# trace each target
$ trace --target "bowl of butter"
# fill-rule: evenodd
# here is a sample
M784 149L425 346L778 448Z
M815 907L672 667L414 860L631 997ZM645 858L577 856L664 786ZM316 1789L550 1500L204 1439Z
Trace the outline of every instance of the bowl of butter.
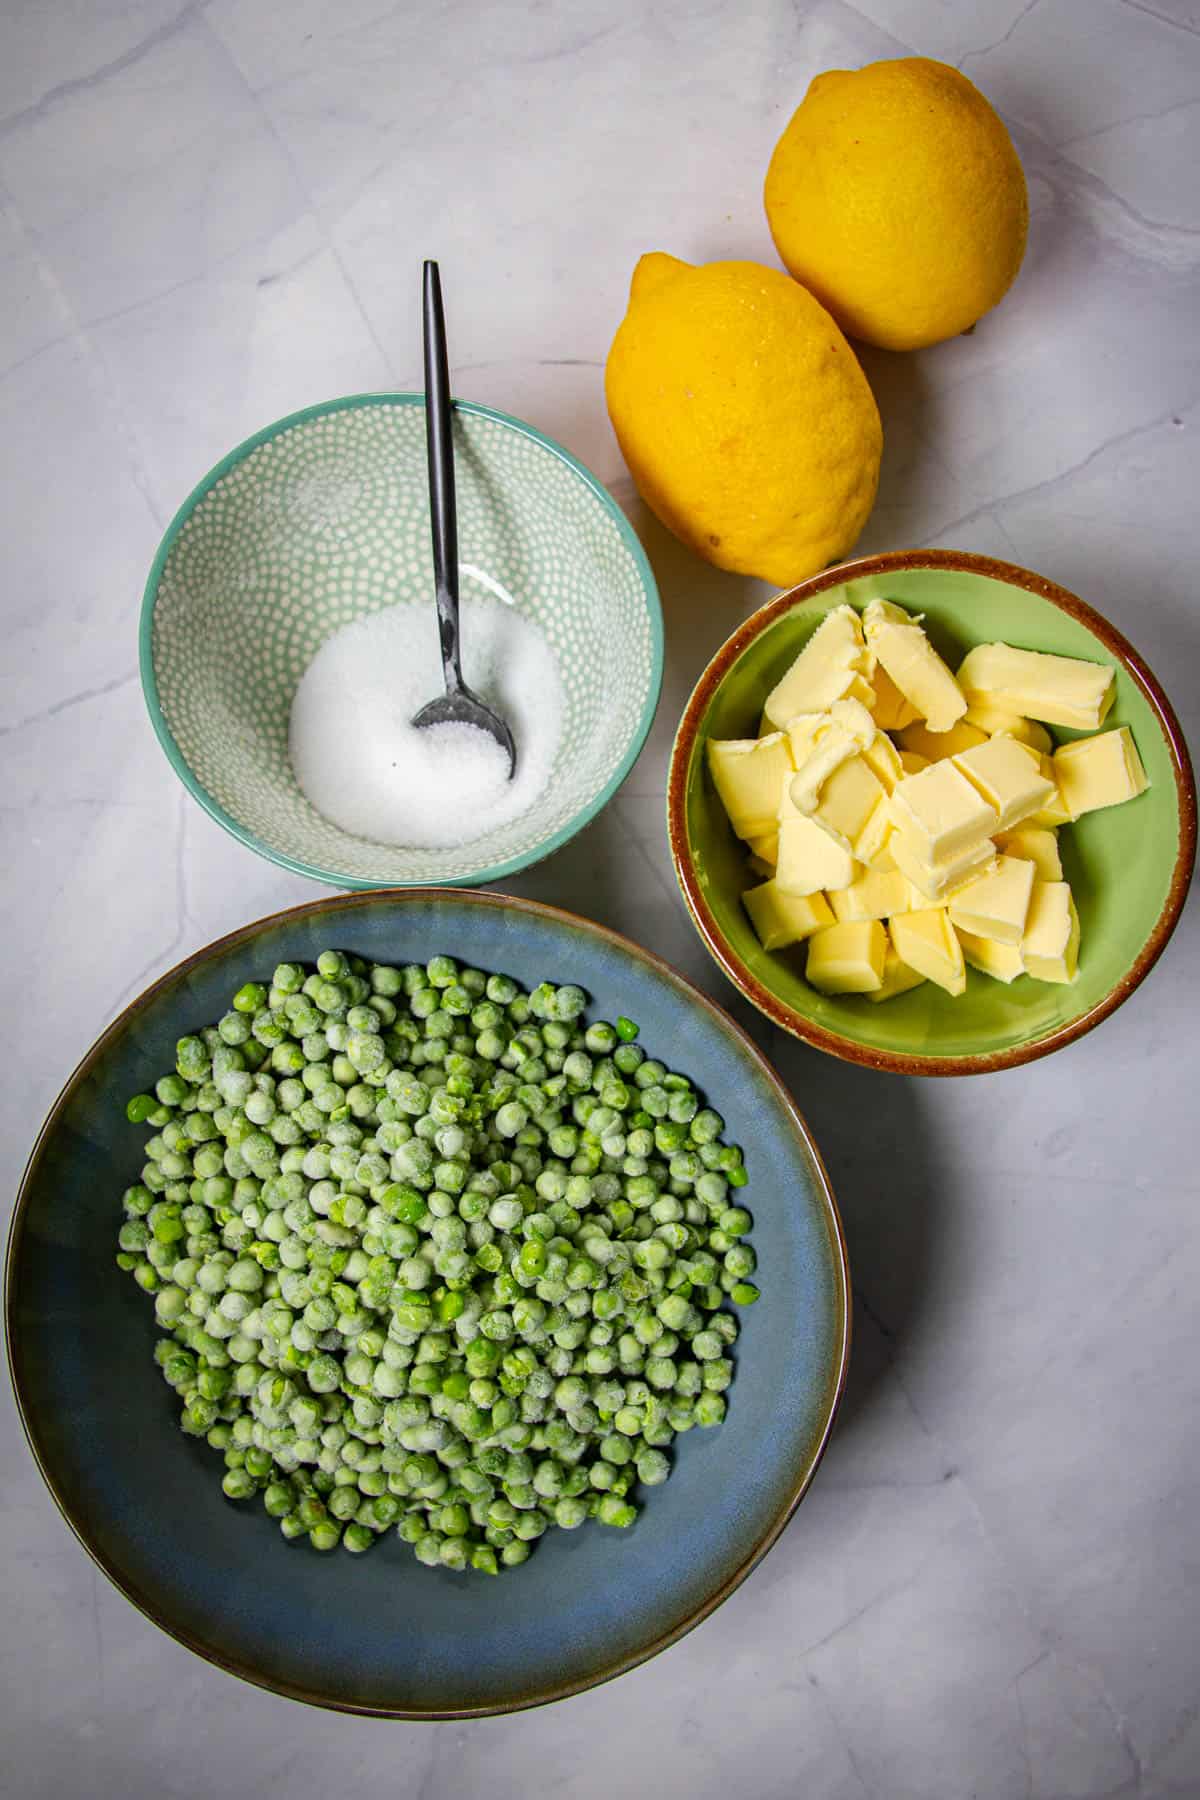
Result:
M1073 1042L1128 998L1163 952L1181 911L1196 856L1196 791L1188 753L1174 712L1154 675L1118 631L1078 597L1026 569L957 551L924 550L883 554L838 566L773 599L742 624L710 662L688 702L675 740L668 785L668 824L674 867L691 919L722 970L773 1023L826 1052L887 1071L928 1074L976 1074L1018 1065Z

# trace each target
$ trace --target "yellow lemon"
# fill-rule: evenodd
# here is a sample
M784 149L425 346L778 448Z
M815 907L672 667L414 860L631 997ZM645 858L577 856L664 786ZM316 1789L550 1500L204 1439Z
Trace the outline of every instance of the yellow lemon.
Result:
M784 265L824 303L851 336L888 349L910 349L932 344L966 330L1001 299L1017 276L1027 240L1028 202L1022 167L1003 123L979 90L953 67L926 58L874 62L858 71L834 70L816 77L775 148L766 177L764 200L770 228Z
M849 551L868 516L877 487L882 438L879 414L865 376L846 340L823 306L782 272L742 260L692 266L660 252L643 256L634 271L627 313L614 338L606 366L606 403L623 454L643 498L667 528L711 563L786 587L797 582Z

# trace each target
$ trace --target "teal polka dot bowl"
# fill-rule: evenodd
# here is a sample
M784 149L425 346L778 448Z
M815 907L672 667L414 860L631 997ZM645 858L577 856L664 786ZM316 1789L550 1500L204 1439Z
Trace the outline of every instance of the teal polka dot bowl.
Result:
M568 451L520 420L458 400L454 424L462 594L502 595L541 629L555 657L564 695L562 731L550 782L524 814L458 847L434 849L387 845L351 835L319 814L298 787L288 755L289 712L298 681L326 637L356 618L400 603L424 607L435 630L422 394L353 395L291 414L242 443L208 474L174 516L154 561L141 610L141 680L154 728L174 770L209 814L250 849L294 871L340 888L487 883L510 875L561 847L603 807L629 771L650 729L662 679L662 616L654 577L636 536L611 495Z

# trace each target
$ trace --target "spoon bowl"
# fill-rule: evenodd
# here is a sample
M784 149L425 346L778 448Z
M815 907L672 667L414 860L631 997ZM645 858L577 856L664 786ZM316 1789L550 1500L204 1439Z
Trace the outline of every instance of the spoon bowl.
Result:
M485 731L498 743L508 758L510 779L515 770L516 750L511 730L505 721L481 700L464 683L457 689L436 697L425 705L413 718L412 724L419 729L443 725L465 725Z

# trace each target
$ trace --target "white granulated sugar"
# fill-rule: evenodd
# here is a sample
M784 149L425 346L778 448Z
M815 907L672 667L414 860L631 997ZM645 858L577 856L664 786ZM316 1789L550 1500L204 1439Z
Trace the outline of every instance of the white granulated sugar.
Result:
M299 785L316 810L343 830L377 843L418 848L446 848L469 842L527 812L549 783L561 731L563 694L553 655L539 627L505 603L469 597L461 602L462 663L467 684L511 726L517 753L516 773L509 781L505 753L485 731L454 724L417 731L410 722L423 705L444 690L434 604L401 604L358 619L334 633L320 648L299 684L290 713L290 756Z

